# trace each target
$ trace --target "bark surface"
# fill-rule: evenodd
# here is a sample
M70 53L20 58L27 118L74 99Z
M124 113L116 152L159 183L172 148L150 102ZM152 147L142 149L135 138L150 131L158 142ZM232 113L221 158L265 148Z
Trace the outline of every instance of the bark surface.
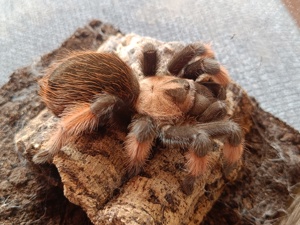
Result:
M93 21L87 27L80 29L57 50L41 58L41 61L15 72L8 83L1 88L0 106L1 142L1 198L0 221L7 224L177 224L273 224L286 214L293 213L293 204L289 211L285 211L291 201L289 197L300 196L296 188L299 181L299 159L300 137L299 133L276 118L260 109L255 100L249 98L238 85L232 84L227 94L232 118L244 128L246 134L246 149L243 159L243 165L240 172L236 170L228 177L223 174L221 150L212 153L214 163L212 169L202 178L196 180L193 193L186 195L181 191L182 183L186 177L184 151L177 149L166 149L158 143L154 147L153 155L141 174L129 179L126 174L126 160L122 148L125 134L120 131L110 130L100 130L90 135L83 136L70 145L63 148L59 155L54 158L53 165L38 166L31 163L31 156L42 147L42 143L56 123L56 119L45 109L38 96L36 83L41 71L66 49L95 49L101 46L100 50L117 50L123 59L135 69L137 76L140 76L137 63L133 60L136 55L127 53L132 51L129 43L139 44L145 38L118 35L111 37L112 41L101 45L107 37L118 33L116 29L97 21ZM175 46L161 45L160 51L167 57L172 54ZM120 50L120 45L128 46L124 50Z
M186 159L184 157L186 150L177 148L166 148L157 143L154 147L153 157L145 166L142 173L129 179L126 171L128 159L124 153L123 144L127 134L119 130L106 128L83 136L63 147L59 154L54 157L53 163L57 168L62 181L65 196L73 203L82 207L94 224L113 224L117 223L126 224L199 224L210 209L223 190L226 181L235 179L241 163L229 174L224 175L222 152L222 143L217 151L208 154L211 160L209 171L200 178L195 179L189 178L185 168ZM16 143L24 145L27 152L31 155L40 150L44 149L43 142L47 140L51 135L52 128L56 126L57 119L50 115L49 111L45 109L16 135ZM108 39L98 51L109 51L113 49L130 64L138 78L142 78L137 64L140 50L145 43L150 42L149 38L145 38L135 35L119 36ZM250 116L252 110L249 98L244 91L233 83L227 93L228 113L233 120L237 120L247 133L251 126ZM167 43L151 40L158 48L160 52L170 51L168 55L160 55L160 72L166 70L165 66L178 49L183 47L182 44L173 42L172 47ZM190 191L190 187L189 182L194 183ZM246 111L240 108L249 107ZM188 191L192 192L188 195L184 194Z

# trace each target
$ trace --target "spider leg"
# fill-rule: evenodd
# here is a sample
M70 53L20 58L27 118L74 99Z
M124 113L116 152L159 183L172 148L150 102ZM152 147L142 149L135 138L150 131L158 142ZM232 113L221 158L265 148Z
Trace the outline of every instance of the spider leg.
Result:
M167 125L161 128L161 139L165 144L169 145L173 145L182 147L190 149L186 155L187 161L187 167L190 175L197 176L204 173L209 165L209 158L207 155L207 153L215 148L215 143L205 131L197 128L198 127L182 124L184 125L175 125L173 126Z
M153 44L149 43L147 43L147 44L143 46L143 51L141 59L140 59L142 71L145 76L153 76L156 74L158 65L158 58L157 51Z
M219 99L215 96L220 93L223 88L219 85L215 83L211 83L212 88L215 88L214 93L211 91L205 86L201 84L195 83L196 91L195 97L194 104L190 111L188 113L189 115L196 116L198 121L201 122L209 122L215 120L220 120L224 118L227 114L226 104L225 101L217 100Z
M224 159L225 159L227 163L232 164L236 163L241 157L243 152L244 145L243 144L243 138L242 131L239 125L236 123L232 121L216 121L214 122L205 123L199 124L197 126L198 128L205 131L210 137L215 138L220 138L225 137L226 141L223 147L223 151Z
M144 164L148 157L150 153L153 142L156 137L157 131L156 126L153 120L149 116L143 115L138 115L129 126L129 132L126 138L125 145L125 149L129 159L129 172L133 175L139 173L141 168Z
M126 126L127 127L130 122L131 118L132 110L126 103L119 98L115 96L108 94L103 94L98 96L97 96L96 100L90 105L90 109L93 115L96 115L98 119L98 126L103 126L107 124L114 125L118 125L118 128Z
M214 59L208 58L202 58L185 67L183 75L183 78L191 79L196 80L200 75L205 73L211 75L213 81L224 86L226 86L230 81L230 79L227 70Z
M195 93L195 98L193 107L191 109L188 114L193 116L197 116L204 112L216 99L211 91L205 86L200 83L195 82L194 84L196 92Z
M225 88L219 84L218 83L210 82L201 82L201 85L204 86L209 89L209 90L213 95L213 97L218 99L219 100L225 100L226 98L226 88Z
M209 57L214 57L213 53L209 47L210 46L200 43L196 43L198 44L190 44L185 47L180 51L174 55L173 59L169 62L167 67L169 72L174 75L178 76L181 70L186 66L189 61L197 55L201 55Z
M199 94L195 94L195 98L193 107L192 107L188 113L188 114L192 116L196 116L196 117L200 115L212 104L212 100L208 98L203 95Z
M88 103L79 103L74 106L70 107L63 112L58 127L54 132L46 143L45 150L38 152L33 158L34 163L43 163L52 159L53 156L58 153L59 150L73 138L85 132L91 132L96 129L99 125L103 125L109 121L113 114L113 109L118 101L117 97L110 95L101 95L101 97L97 98L92 104Z
M33 159L32 159L34 163L39 164L51 161L54 155L58 153L58 151L62 148L64 143L66 143L69 139L69 138L63 130L63 128L59 125L57 129L53 132L52 131L51 136L49 140L47 140L45 148L41 151L34 155Z
M197 120L197 121L202 123L206 122L206 123L208 122L221 120L225 118L227 114L227 107L225 101L223 101L217 100L208 106L202 114L198 115Z

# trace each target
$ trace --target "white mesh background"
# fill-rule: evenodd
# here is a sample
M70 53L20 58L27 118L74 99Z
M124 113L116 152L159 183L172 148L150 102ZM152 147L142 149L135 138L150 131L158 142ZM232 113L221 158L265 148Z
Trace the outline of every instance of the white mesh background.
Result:
M232 77L239 83L253 96L258 100L264 109L272 113L300 131L300 120L297 115L300 110L300 30L282 2L278 0L217 0L213 1L199 0L152 0L103 1L95 0L29 0L0 0L0 86L8 80L8 76L18 67L27 65L40 56L58 47L60 43L75 31L79 26L83 26L90 20L96 18L111 23L119 28L125 33L133 32L140 35L149 36L165 41L179 41L190 42L200 40L213 43L213 48L216 52L220 61L227 66ZM289 0L285 0L289 5Z

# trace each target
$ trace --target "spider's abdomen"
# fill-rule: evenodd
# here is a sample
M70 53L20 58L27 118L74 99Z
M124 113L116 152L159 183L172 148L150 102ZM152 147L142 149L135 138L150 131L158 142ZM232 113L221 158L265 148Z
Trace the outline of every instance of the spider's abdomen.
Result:
M43 79L39 82L40 86L40 94L47 106L54 114L58 116L63 112L66 107L79 103L90 103L99 95L104 93L114 95L122 100L131 107L133 107L139 93L139 85L137 80L129 66L116 55L110 53L80 52L71 55L71 56L56 64L51 68Z

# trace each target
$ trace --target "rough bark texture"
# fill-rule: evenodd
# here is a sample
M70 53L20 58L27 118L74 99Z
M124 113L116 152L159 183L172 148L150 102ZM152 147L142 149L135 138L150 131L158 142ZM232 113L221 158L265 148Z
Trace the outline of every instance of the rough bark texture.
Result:
M255 101L248 98L238 86L232 85L228 94L231 104L233 117L248 131L242 169L235 182L231 182L235 177L234 173L225 179L223 175L219 151L213 153L215 160L214 168L202 179L196 181L194 192L187 197L180 190L181 183L186 176L184 168L184 153L179 149L166 149L158 143L155 148L153 156L141 174L128 180L125 174L125 163L122 146L125 135L121 132L108 130L100 130L90 135L83 136L71 145L65 147L54 160L57 169L51 165L37 166L31 163L30 158L39 148L56 121L44 107L36 93L37 88L36 81L42 69L48 66L63 49L96 49L105 37L99 34L99 30L105 34L114 34L119 31L94 20L88 27L79 30L57 50L47 55L31 67L24 68L13 74L9 83L1 88L0 106L1 146L1 197L0 220L4 224L87 224L91 223L80 207L84 210L94 224L199 224L212 205L217 200L216 204L201 224L272 224L282 216L290 201L289 196L300 195L295 188L299 182L299 158L300 136L298 132L259 108ZM140 40L128 36L119 44L122 35L112 38L117 43L100 47L117 51L129 63L132 57L125 52L135 51L129 47L123 51L119 51L120 45L126 46L130 42ZM160 48L167 57L174 47L171 43L169 48ZM132 67L138 70L138 66L133 62ZM62 185L64 193L68 200L62 195ZM73 205L69 200L81 207ZM294 211L292 205L290 211Z
M202 224L223 224L227 225L234 224L276 224L283 219L287 221L280 224L291 225L298 223L293 223L300 219L300 207L293 207L299 199L300 193L299 189L300 175L300 136L299 132L290 127L283 122L261 109L253 98L252 102L254 109L252 116L253 126L250 132L246 137L246 149L243 160L244 164L235 183L227 185L221 196ZM293 201L295 201L288 211L286 210Z
M83 136L74 142L63 148L61 152L54 158L53 163L57 168L62 180L65 196L73 203L82 207L94 224L113 224L117 223L126 224L199 224L212 206L214 202L220 195L225 185L225 179L234 181L237 171L235 170L225 178L223 174L221 149L210 154L211 160L211 168L203 177L196 179L193 192L189 195L184 194L181 186L188 175L184 167L185 163L184 152L177 148L166 148L156 144L156 153L144 168L143 173L128 180L126 176L126 166L127 159L123 149L126 133L108 128L107 130L99 130L91 135ZM179 48L184 46L180 43L163 43L134 35L120 36L108 39L99 51L108 51L115 50L133 68L138 77L142 77L139 68L138 57L144 44L150 41L155 44L161 53L168 52L160 57L160 72L166 70L166 64ZM30 155L43 148L43 143L51 134L51 128L55 126L56 120L53 116L49 116L49 112L45 109L16 135L15 142L23 145ZM239 118L239 123L248 133L251 125L250 119L251 105L247 96L240 87L233 84L231 88L234 92L228 91L228 103L229 113L234 119ZM246 107L247 103L249 107L245 114L241 107ZM246 105L241 105L243 99Z

